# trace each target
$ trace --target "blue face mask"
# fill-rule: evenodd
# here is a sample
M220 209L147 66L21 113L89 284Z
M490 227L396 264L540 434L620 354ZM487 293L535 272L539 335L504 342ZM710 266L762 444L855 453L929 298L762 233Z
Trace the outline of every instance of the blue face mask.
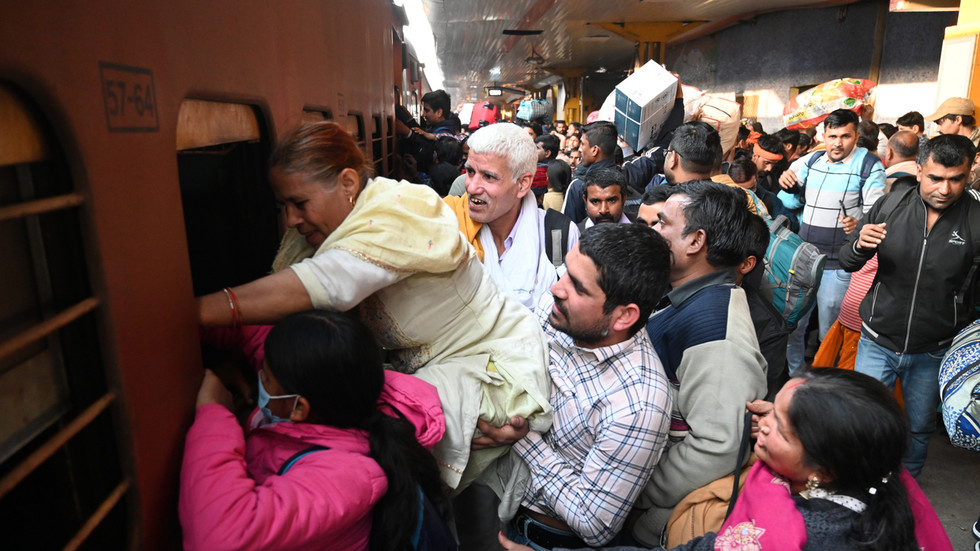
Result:
M265 421L263 425L288 421L290 420L273 415L268 406L269 401L273 399L281 399L294 398L293 409L300 395L296 394L292 394L272 396L268 393L263 384L261 376L258 377L258 406L262 413Z

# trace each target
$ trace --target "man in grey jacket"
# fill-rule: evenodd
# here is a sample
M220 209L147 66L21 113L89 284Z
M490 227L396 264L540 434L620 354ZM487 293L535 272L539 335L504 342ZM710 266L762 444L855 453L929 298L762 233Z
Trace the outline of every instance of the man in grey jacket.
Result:
M665 237L672 251L671 289L647 323L647 329L670 380L673 405L669 442L636 507L645 510L633 525L633 536L648 547L656 547L674 506L692 491L733 472L738 454L746 403L763 397L767 394L766 363L761 353L744 291L735 284L735 268L745 259L751 220L742 190L710 181L693 181L684 184L666 200L655 229Z

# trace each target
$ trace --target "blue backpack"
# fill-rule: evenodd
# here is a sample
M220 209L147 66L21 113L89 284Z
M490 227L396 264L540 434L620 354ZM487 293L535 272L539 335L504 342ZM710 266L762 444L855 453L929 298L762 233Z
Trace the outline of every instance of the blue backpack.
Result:
M980 452L980 319L965 327L956 337L942 361L939 375L940 395L944 425L952 443L956 446Z
M820 253L815 246L802 240L798 235L790 230L789 221L783 214L770 221L770 242L767 248L765 263L765 274L767 281L762 288L772 292L774 306L782 315L789 330L795 329L802 316L808 312L815 301L827 255Z

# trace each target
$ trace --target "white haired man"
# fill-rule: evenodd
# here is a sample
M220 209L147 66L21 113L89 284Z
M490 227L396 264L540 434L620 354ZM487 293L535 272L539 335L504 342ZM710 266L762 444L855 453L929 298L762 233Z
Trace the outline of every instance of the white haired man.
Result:
M466 193L461 197L448 196L444 199L456 212L461 230L477 251L492 279L532 310L540 298L558 279L557 265L578 241L579 231L569 219L556 212L549 215L538 207L533 194L529 193L536 167L538 157L535 143L522 128L510 123L497 123L477 130L466 142L470 149L466 165ZM561 241L556 254L548 254L552 231L546 231L546 216L560 216L556 225L562 229L558 234Z

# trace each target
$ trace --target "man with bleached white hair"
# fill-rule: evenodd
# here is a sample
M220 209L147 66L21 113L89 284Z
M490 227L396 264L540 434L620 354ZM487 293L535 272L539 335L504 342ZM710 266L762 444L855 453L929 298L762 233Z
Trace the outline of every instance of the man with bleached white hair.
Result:
M509 123L499 123L480 128L467 141L470 151L466 164L466 194L460 197L449 196L444 199L456 212L461 230L476 250L492 279L531 310L539 299L559 278L558 268L563 264L564 256L578 241L579 231L569 219L557 211L547 213L539 208L530 190L538 158L536 146L524 129Z

